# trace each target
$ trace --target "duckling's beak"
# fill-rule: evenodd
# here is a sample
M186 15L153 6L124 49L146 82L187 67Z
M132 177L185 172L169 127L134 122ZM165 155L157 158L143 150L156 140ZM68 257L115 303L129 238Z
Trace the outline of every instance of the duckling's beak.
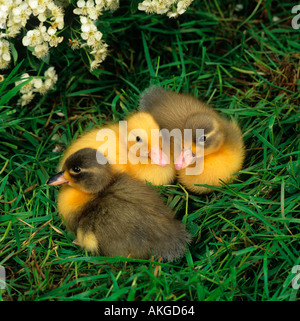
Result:
M154 146L156 147L151 147L151 149L148 155L151 158L152 162L153 163L159 165L163 167L170 163L169 162L167 155L163 152L159 146Z
M48 179L46 183L48 185L59 185L69 183L69 182L64 176L64 171L62 171L60 172L54 176Z
M196 158L196 156L193 152L191 148L187 149L183 148L182 152L181 153L177 158L175 161L175 168L178 170L184 169L185 168L194 162Z

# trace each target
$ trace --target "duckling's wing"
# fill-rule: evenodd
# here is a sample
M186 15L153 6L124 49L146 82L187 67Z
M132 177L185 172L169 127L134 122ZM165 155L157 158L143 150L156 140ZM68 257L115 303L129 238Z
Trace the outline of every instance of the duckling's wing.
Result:
M115 178L114 183L102 194L101 201L97 203L97 211L98 215L93 215L101 249L106 255L121 255L126 256L130 253L131 257L140 258L149 258L152 251L155 256L162 256L164 260L171 261L175 260L183 256L190 238L180 221L174 220L172 211L165 205L163 201L157 193L145 184L130 178L127 174L123 174ZM107 215L100 214L107 208Z

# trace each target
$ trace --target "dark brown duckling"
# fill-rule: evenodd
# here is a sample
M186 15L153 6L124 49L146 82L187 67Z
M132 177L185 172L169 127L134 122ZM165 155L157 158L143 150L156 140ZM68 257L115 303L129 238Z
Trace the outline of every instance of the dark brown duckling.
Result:
M198 194L210 192L211 189L201 186L197 186L197 184L220 185L222 181L228 183L232 178L233 174L239 171L242 167L245 155L242 133L237 123L227 119L218 114L213 108L191 95L178 93L167 90L160 87L150 87L142 93L139 103L141 110L148 112L154 117L161 129L166 129L170 131L178 128L181 134L179 141L181 151L179 155L174 155L178 181L188 189ZM202 168L197 174L187 174L185 168L190 169L195 168L195 162L198 162ZM187 129L191 129L192 133L191 137L185 137L184 132ZM198 129L203 129L205 134L196 135Z
M164 261L175 261L184 255L190 236L185 230L183 224L174 218L174 214L164 203L158 194L148 186L141 182L132 178L126 174L112 175L110 164L100 165L96 158L105 157L94 149L84 148L69 156L63 164L62 171L47 181L47 185L56 185L65 184L60 190L58 200L58 211L64 218L68 229L75 233L78 241L81 246L96 255L111 256L120 256L144 259L148 259L153 255L157 257L162 257Z

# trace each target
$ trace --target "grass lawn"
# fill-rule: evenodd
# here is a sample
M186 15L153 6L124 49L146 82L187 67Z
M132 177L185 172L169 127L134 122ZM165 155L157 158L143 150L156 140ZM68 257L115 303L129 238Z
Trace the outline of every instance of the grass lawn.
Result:
M299 109L300 87L300 30L291 28L292 5L282 1L221 1L195 0L185 14L176 19L139 12L131 13L129 3L121 0L121 8L112 14L107 14L102 27L105 40L109 45L109 55L97 72L90 73L76 52L70 52L50 61L56 68L59 78L55 90L48 95L36 97L28 106L18 107L14 83L24 71L21 64L1 72L5 78L0 84L0 262L6 271L6 290L0 290L0 299L7 301L14 300L158 300L233 301L298 300L300 293L290 285L294 275L292 267L300 264L300 206ZM55 173L63 148L85 130L112 119L117 121L137 109L138 96L150 84L159 84L169 89L192 93L207 101L221 113L238 121L242 129L247 152L244 166L234 184L226 185L207 195L194 195L185 191L179 184L159 187L162 197L184 222L194 237L185 257L173 264L116 257L93 257L73 244L74 236L68 232L57 213L56 200L58 188L45 185L47 178ZM235 11L236 3L244 3L242 11Z

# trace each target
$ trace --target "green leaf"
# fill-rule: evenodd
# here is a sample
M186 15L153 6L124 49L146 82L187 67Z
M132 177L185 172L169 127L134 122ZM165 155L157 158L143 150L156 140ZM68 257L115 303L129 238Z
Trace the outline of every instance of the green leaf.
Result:
M13 57L14 63L15 64L17 63L18 55L18 53L13 43L11 41L10 45L11 51Z
M30 79L24 81L16 86L10 90L4 95L0 98L0 106L8 104L10 100L14 97L25 84L29 83L32 79L32 77L28 78Z

